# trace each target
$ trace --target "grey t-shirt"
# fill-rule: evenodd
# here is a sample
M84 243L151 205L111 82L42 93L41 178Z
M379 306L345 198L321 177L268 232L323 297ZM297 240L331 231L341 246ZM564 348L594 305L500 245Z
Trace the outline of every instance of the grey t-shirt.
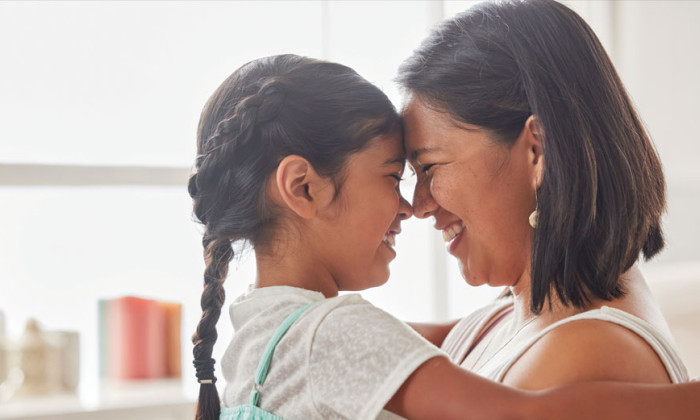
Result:
M286 317L298 308L310 302L317 302L296 321L278 344L273 357L267 378L260 392L260 407L286 419L354 419L399 418L382 409L412 372L429 358L446 355L422 338L408 326L355 294L349 294L327 299L319 293L286 285L256 289L236 299L230 308L235 334L222 359L223 375L227 382L223 397L224 404L229 407L248 403L258 363L269 340Z

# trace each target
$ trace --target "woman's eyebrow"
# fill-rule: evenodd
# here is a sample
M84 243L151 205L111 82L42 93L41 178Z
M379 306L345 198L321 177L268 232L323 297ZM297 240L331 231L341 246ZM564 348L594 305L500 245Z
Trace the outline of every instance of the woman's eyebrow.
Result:
M439 147L429 147L425 148L421 148L412 150L409 154L409 160L412 161L418 161L419 156L422 154L434 152L440 150Z

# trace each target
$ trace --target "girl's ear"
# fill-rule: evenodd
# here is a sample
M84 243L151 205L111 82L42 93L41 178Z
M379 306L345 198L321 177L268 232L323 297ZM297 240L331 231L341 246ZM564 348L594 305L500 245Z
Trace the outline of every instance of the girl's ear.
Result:
M529 152L529 161L532 166L532 180L534 189L537 189L541 185L544 168L544 149L545 145L544 140L544 132L540 123L535 115L531 115L526 121L524 129Z
M284 205L303 219L312 219L326 203L328 199L328 187L332 185L330 181L318 175L311 164L303 157L296 155L288 155L279 164L270 185L273 200Z

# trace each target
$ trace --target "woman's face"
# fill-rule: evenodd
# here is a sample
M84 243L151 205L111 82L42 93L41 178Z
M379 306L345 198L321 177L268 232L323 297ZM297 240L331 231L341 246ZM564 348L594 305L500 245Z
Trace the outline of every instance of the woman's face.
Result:
M490 132L482 128L457 122L449 114L429 108L420 100L414 97L404 111L407 156L418 178L413 200L414 216L421 218L434 217L435 228L441 231L449 252L458 259L463 276L470 285L488 284L493 286L514 285L529 268L531 228L528 221L529 214L535 209L535 198L532 165L533 153L525 135L521 134L511 147L494 141Z
M399 182L402 176L405 163L405 154L401 137L396 135L389 137L377 137L366 148L350 157L346 165L339 197L332 203L331 216L327 221L328 233L323 235L323 252L331 254L326 256L326 261L340 290L360 290L380 285L387 281L389 274L389 262L395 258L394 243L395 237L400 231L400 221L411 216L412 212L411 206L399 193Z

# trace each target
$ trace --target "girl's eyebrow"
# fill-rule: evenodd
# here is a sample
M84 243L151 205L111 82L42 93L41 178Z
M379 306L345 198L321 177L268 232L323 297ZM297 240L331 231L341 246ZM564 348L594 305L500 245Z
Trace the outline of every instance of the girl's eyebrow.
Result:
M406 160L406 158L402 155L401 155L389 159L383 163L383 166L388 166L399 163L400 164L404 164Z

